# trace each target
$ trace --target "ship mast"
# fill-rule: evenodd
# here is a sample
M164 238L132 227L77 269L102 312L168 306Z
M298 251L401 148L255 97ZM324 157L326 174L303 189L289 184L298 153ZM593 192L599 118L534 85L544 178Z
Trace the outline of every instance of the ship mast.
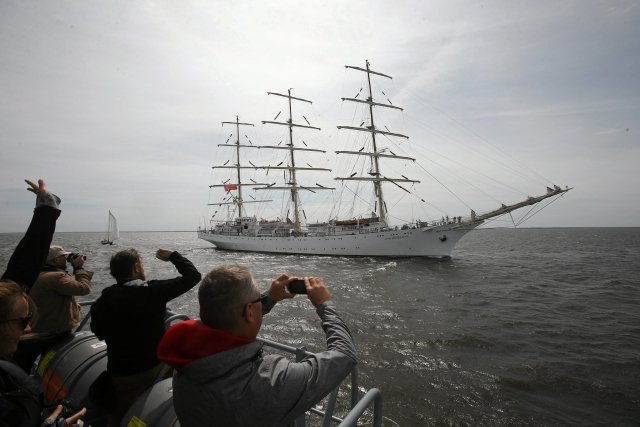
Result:
M236 169L236 174L237 182L231 184L227 181L220 184L209 185L210 188L219 187L224 187L227 192L237 189L237 196L234 197L232 202L226 202L212 203L208 204L217 206L234 204L238 207L238 217L244 217L246 213L244 207L244 203L254 203L269 202L273 200L262 200L244 201L242 193L242 187L247 185L251 186L260 185L268 185L264 183L257 183L254 181L250 184L243 183L241 177L241 169L256 169L255 165L250 167L241 165L240 154L241 148L257 148L256 146L250 145L244 145L240 143L240 126L255 126L251 123L244 123L239 121L239 117L236 115L236 121L231 122L229 121L222 122L222 126L227 125L236 125L236 141L232 144L217 144L221 147L225 146L230 147L234 147L236 152L236 164L227 166L228 162L223 165L217 166L213 166L212 169Z
M268 95L273 95L287 98L288 102L289 117L286 122L270 121L262 121L263 124L271 124L287 126L289 131L289 142L285 147L275 146L261 146L276 149L285 149L289 151L289 166L274 166L266 169L279 169L286 170L290 176L284 187L274 187L273 184L263 188L254 188L258 190L274 189L281 190L290 190L291 198L293 204L294 222L294 233L301 233L301 217L300 215L301 205L299 197L299 190L304 190L314 192L317 190L332 190L336 188L321 186L316 183L316 187L305 187L298 184L296 171L300 170L331 171L331 169L324 168L308 167L300 167L296 166L295 152L298 151L326 152L323 150L299 147L294 146L293 133L293 127L321 130L317 127L311 126L306 118L307 125L297 124L293 122L292 106L292 100L304 102L311 104L311 101L291 95L291 89L288 89L287 95L273 92L267 92Z
M415 158L385 154L377 148L376 134L404 138L408 139L408 136L392 132L379 130L375 127L373 111L375 107L382 107L402 110L402 108L390 104L385 104L374 101L371 82L371 74L391 79L390 76L371 70L369 61L366 59L366 68L354 66L345 66L345 68L365 72L367 73L368 92L369 96L366 100L362 100L354 98L340 98L344 101L368 104L369 110L369 126L363 127L341 126L337 126L338 129L346 129L366 132L370 133L372 141L372 151L336 151L337 154L364 155L369 156L371 161L371 169L369 173L370 177L335 177L336 180L346 181L350 180L369 181L373 182L376 205L379 206L379 220L384 226L388 226L387 211L382 189L382 181L386 181L394 183L402 182L419 183L420 181L413 180L405 177L401 178L391 178L383 176L380 171L379 158L389 158L415 161Z

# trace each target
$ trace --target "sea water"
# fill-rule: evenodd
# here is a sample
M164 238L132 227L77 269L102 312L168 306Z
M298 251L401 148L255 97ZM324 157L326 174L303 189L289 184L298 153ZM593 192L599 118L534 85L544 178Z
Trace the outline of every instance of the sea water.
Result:
M385 417L402 426L444 425L473 426L640 425L640 228L569 228L565 229L484 229L473 231L461 240L450 259L326 257L227 252L217 250L209 243L197 239L195 232L122 232L116 245L100 245L101 233L57 233L53 242L87 255L86 267L95 271L93 291L87 299L95 298L113 281L108 272L108 258L122 248L135 247L143 254L148 279L173 277L177 274L172 265L153 258L156 248L176 249L186 256L204 273L225 262L249 265L263 290L279 274L322 277L329 287L334 302L353 332L359 355L359 378L362 389L379 388L383 392ZM304 295L279 303L264 320L261 336L295 346L304 345L311 352L326 348L316 313ZM197 288L170 303L171 310L198 317ZM0 265L3 269L21 234L0 234Z

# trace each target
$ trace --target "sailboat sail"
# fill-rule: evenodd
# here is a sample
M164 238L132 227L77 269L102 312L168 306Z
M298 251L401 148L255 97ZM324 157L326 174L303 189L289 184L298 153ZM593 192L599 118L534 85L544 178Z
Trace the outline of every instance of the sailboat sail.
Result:
M212 225L198 230L198 237L212 243L219 249L294 254L351 256L385 256L400 257L419 256L448 257L459 240L467 233L490 219L499 217L526 206L533 206L544 200L563 196L571 188L547 187L547 193L510 205L502 204L499 209L477 215L472 209L469 214L427 221L415 220L398 225L391 224L393 206L387 206L382 186L392 184L388 192L400 190L410 193L404 185L419 184L420 180L405 176L402 172L388 175L381 163L399 161L416 162L410 155L398 155L389 148L381 146L377 138L388 141L394 138L408 140L407 136L378 126L374 119L374 111L380 109L403 110L390 102L384 103L374 100L371 77L390 79L388 75L372 70L367 60L364 67L346 66L347 69L365 73L366 98L342 98L343 101L366 107L366 115L359 126L337 126L340 129L366 136L368 140L362 148L334 151L338 156L359 159L368 159L368 166L352 170L348 175L333 178L343 183L367 183L373 188L373 197L369 214L339 218L337 214L323 222L307 223L305 213L301 206L300 193L304 191L331 190L335 188L317 183L313 186L301 184L298 175L311 171L331 171L325 168L302 167L298 156L326 151L298 145L293 136L294 129L321 130L311 125L304 115L305 124L293 122L292 101L311 103L307 100L292 96L290 89L287 94L267 93L288 99L289 118L285 121L277 122L278 115L271 121L262 121L268 125L288 126L288 144L269 146L240 143L239 126L245 124L236 119L237 137L236 144L221 144L236 148L235 164L213 167L237 169L235 177L210 187L223 187L227 195L225 200L214 205L236 205L236 216L223 221L212 221ZM293 220L289 218L289 209L283 218L265 219L247 215L243 208L243 186L251 186L255 190L283 190L290 192ZM240 149L263 148L288 151L288 159L275 165L258 165L249 161L250 166L241 163ZM241 171L246 169L261 170L283 170L285 184L281 185L242 181ZM361 198L359 188L351 191L355 198Z
M102 244L113 244L119 237L119 231L117 221L115 217L111 211L109 210L107 231L106 238L101 241Z

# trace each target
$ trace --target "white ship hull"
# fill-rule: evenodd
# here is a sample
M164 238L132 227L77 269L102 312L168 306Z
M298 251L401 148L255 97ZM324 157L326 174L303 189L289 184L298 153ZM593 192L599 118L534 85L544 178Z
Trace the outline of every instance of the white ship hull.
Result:
M424 257L449 257L457 242L468 232L480 224L468 224L466 225L446 225L435 227L427 227L399 230L390 230L371 233L334 235L328 236L270 237L243 235L216 234L209 231L199 230L198 237L213 244L218 248L223 250L312 255L343 256Z

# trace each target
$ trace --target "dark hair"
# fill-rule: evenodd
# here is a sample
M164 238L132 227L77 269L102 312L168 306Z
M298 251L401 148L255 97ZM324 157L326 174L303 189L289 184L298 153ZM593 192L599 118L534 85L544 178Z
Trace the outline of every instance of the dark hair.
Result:
M119 252L112 256L110 260L110 273L116 280L119 284L130 278L135 264L141 260L140 256L136 249L130 248Z
M237 265L224 265L209 272L203 279L199 288L198 294L201 322L208 326L227 331L234 327L242 316L242 307L254 298L258 290L250 270L246 267Z

